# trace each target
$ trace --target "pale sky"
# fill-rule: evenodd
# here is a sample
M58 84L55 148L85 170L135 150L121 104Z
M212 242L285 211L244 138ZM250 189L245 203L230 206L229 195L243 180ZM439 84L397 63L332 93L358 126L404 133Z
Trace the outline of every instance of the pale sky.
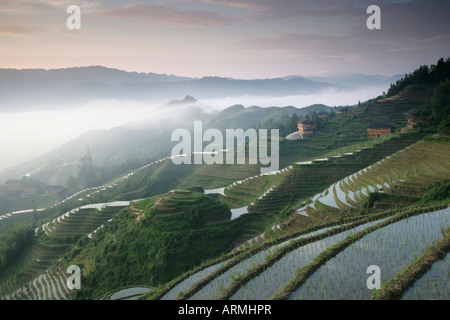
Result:
M0 68L42 68L46 69L98 65L130 71L163 73L194 77L219 76L246 79L279 77L288 75L323 76L351 72L388 75L407 73L424 64L433 64L441 57L447 58L450 54L450 0L345 0L171 0L167 1L69 0L0 0ZM67 30L66 21L70 15L65 12L69 5L78 5L81 10L81 30ZM381 8L381 30L370 30L365 26L370 14L366 13L367 7L374 4Z
M216 76L246 79L282 77L292 75L329 77L346 73L377 74L387 76L409 73L422 65L434 64L441 58L450 57L450 0L243 0L171 0L167 1L71 0L0 0L0 68L36 68L51 69L97 65L129 71L161 73L192 77ZM9 113L0 110L0 148L15 152L4 152L0 160L0 170L48 152L88 130L97 129L109 129L146 116L147 106L132 102L111 101L84 105L75 111L68 111ZM354 92L344 95L333 92L318 96L288 97L257 100L253 97L203 102L221 108L237 103L247 106L268 104L303 106L316 103L324 103L329 105L352 104L377 96L384 88L374 91ZM365 11L373 3L381 8L381 30L369 30L365 24L370 15ZM78 5L81 10L81 30L69 30L65 24L70 15L66 12L69 5Z

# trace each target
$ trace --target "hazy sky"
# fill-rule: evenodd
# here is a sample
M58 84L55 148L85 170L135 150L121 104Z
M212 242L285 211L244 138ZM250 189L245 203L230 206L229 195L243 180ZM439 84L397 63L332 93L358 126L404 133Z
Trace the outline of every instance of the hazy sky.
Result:
M99 65L131 71L164 73L196 77L212 75L247 79L298 74L306 76L323 76L345 72L391 75L408 72L423 64L431 64L450 55L450 0L385 0L381 1L351 0L177 0L162 1L74 0L0 0L0 68L56 68L78 66ZM67 15L66 10L69 5L78 5L81 9L81 30L68 30L66 26ZM372 3L381 7L381 30L369 30L365 25L370 15L365 12Z
M290 75L315 76L329 76L347 73L379 74L389 76L411 72L420 65L436 63L439 57L450 57L450 0L385 0L381 1L351 0L181 0L158 1L79 0L0 0L0 68L40 68L49 69L97 65L129 71L162 73L193 77L217 76L247 79L280 77ZM90 129L108 129L145 116L145 105L111 101L84 105L75 111L5 113L0 110L0 150L15 150L1 155L0 170L49 151ZM316 103L324 103L329 105L354 104L380 94L381 88L370 91L354 92L350 95L328 92L319 96L287 97L277 99L246 97L232 99L203 101L213 107L222 108L237 103L247 106L259 104L303 106ZM381 8L381 30L369 30L365 24L370 15L366 12L368 6L374 4ZM66 12L69 5L78 5L81 10L81 30L69 30L65 24L70 15Z

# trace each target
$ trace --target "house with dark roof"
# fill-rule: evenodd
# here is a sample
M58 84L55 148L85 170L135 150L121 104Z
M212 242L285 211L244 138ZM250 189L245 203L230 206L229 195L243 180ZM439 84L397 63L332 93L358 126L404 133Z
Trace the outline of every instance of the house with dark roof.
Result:
M9 179L9 180L5 182L4 187L5 185L6 190L11 191L22 191L24 182L22 181L24 180L19 180Z
M302 134L315 134L317 131L316 123L308 118L301 121L298 121L297 124L299 131Z
M33 196L38 194L39 192L38 188L34 186L26 186L28 187L24 187L22 191L22 195L29 196Z
M68 195L69 190L63 186L59 185L57 186L47 186L45 190L45 194L48 195L54 195L58 196L59 199L63 199L67 197Z
M55 195L64 190L65 189L64 186L57 185L59 186L47 186L45 190L46 195Z
M372 123L366 128L367 132L367 136L369 139L373 139L387 135L393 133L394 129L394 127L388 124L380 123Z
M335 106L334 111L337 117L338 116L348 113L348 108L346 107L339 106L341 107L336 107Z
M416 125L420 123L421 119L420 115L421 111L422 110L416 109L412 109L407 112L403 114L406 116L407 123L407 127L409 128L413 128Z

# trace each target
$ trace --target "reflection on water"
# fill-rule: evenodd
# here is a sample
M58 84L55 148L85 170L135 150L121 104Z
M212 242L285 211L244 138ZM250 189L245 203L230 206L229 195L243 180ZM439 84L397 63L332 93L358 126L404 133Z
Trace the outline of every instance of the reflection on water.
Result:
M368 277L367 266L376 265L381 268L381 282L384 283L391 279L412 261L422 255L427 248L438 240L441 235L441 228L448 228L450 224L450 208L412 217L392 224L373 232L351 245L318 269L299 289L291 295L290 299L312 299L316 300L323 299L336 299L340 300L355 299L370 299L374 291L367 289L366 282Z
M127 299L136 299L141 295L150 291L152 289L145 287L134 287L132 288L128 288L117 292L110 296L109 300Z

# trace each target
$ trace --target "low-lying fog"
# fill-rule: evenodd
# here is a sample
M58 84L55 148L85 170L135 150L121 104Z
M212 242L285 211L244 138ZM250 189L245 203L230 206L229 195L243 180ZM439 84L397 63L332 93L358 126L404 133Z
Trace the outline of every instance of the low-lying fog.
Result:
M0 172L13 166L42 155L54 149L88 131L100 129L106 130L132 123L134 124L151 123L160 125L174 118L181 119L194 106L186 105L166 106L167 101L156 103L149 103L137 101L100 100L102 101L92 101L77 108L59 110L5 113L0 111L0 148L2 152L0 159ZM201 107L207 112L219 111L236 104L240 104L246 107L255 106L265 107L276 106L281 107L285 106L304 107L314 104L324 104L329 106L354 105L380 95L386 88L374 87L348 92L340 92L333 90L327 90L319 94L278 97L263 97L247 96L219 99L201 100L196 105ZM173 97L178 100L184 97Z

